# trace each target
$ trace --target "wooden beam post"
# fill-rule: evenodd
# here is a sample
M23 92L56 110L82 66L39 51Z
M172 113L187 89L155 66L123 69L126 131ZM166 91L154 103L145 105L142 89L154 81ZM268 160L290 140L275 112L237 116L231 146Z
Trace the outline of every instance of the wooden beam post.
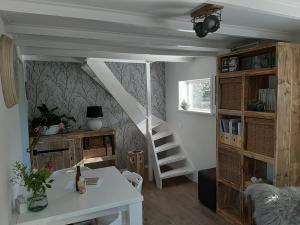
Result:
M152 142L150 137L152 132L152 121L151 117L152 113L151 98L151 79L150 62L146 62L146 89L147 105L146 109L147 117L146 130L147 128L146 134L147 132L147 139L148 159L148 177L149 181L152 181L153 179L153 174L152 149Z

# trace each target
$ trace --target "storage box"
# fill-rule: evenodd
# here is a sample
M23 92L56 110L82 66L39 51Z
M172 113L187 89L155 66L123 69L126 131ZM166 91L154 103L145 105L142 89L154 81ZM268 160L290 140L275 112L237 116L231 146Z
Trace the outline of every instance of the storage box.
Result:
M214 211L216 211L216 168L212 168L210 169L202 170L198 172L198 198L201 203L205 206Z
M242 79L240 78L223 78L225 79L220 79L220 108L222 109L237 110L241 110L241 103L242 83Z
M245 141L246 145L246 150L252 152L270 157L274 157L274 150L275 146L274 139L275 141L274 124L274 120L270 119L266 119L250 118L249 117L245 119L246 124L245 128L246 134L246 139Z
M219 177L237 187L240 187L241 183L242 172L241 155L237 153L231 151L224 148L219 148L218 155L218 167Z

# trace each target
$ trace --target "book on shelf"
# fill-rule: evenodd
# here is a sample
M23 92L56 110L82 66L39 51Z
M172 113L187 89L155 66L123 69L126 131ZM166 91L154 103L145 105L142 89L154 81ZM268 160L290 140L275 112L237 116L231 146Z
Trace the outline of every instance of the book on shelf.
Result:
M226 133L228 133L236 135L240 135L241 133L241 129L240 127L241 123L241 119L239 118L236 118L232 119L221 119L220 122L220 131Z
M264 110L268 112L274 112L276 108L276 90L274 89L269 88L267 89L259 89L258 93L259 99L264 105Z

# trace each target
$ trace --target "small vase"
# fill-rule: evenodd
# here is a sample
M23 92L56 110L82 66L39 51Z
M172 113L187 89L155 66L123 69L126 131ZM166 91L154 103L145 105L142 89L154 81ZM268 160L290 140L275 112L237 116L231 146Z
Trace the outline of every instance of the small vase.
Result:
M30 197L27 199L28 209L29 211L36 212L40 211L44 209L48 206L48 201L46 193L42 192L44 193L35 193Z

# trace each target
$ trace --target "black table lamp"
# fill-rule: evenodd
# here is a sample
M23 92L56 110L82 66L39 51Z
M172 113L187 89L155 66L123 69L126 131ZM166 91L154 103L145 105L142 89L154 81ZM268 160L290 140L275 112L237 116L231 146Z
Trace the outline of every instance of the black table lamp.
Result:
M101 129L102 125L102 123L101 119L103 116L102 107L100 106L89 106L88 108L87 106L87 111L86 116L87 118L91 118L87 121L87 127L92 130L97 130Z

